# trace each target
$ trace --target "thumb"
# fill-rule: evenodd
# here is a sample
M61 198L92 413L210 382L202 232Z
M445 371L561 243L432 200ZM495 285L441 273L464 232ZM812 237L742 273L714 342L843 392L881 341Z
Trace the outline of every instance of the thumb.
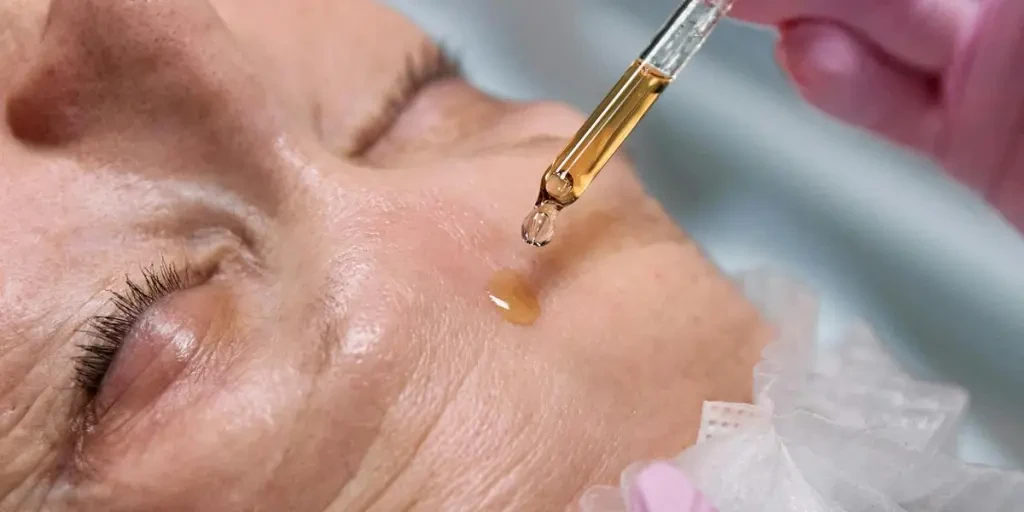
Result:
M823 111L848 123L870 130L902 144L921 149L930 147L941 125L941 109L935 94L934 79L892 59L863 37L835 22L806 20L782 26L778 55L806 100Z
M924 72L938 72L950 63L957 49L960 35L977 8L976 0L736 0L731 13L732 17L756 23L777 26L799 21L829 22L845 27L869 41L881 51L912 68Z

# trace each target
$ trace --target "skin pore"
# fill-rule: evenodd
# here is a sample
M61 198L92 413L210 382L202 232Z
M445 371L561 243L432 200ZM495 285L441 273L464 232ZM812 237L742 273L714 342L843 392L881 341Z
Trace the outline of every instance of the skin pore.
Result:
M559 105L506 103L488 97L448 73L423 33L396 13L370 0L249 1L245 0L9 0L0 7L0 92L5 122L0 127L0 510L560 510L570 505L589 484L612 483L631 461L675 455L694 440L702 400L747 400L752 370L768 333L753 309L644 192L624 159L615 160L583 201L561 220L559 241L540 251L519 241L519 222L536 195L536 177L583 119ZM96 346L96 316L117 316L112 291L142 304L92 393L80 381L82 346ZM513 268L533 283L544 311L535 325L505 324L486 299L487 278L501 268ZM126 276L149 296L141 301L124 281Z

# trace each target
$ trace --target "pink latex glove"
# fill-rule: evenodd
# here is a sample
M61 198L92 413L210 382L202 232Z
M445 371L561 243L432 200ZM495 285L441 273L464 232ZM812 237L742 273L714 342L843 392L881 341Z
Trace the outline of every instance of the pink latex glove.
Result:
M1017 228L1024 228L1024 0L737 0L733 15L746 20L778 26L782 35L778 50L779 58L810 102L830 114L933 156L956 178L985 195Z
M660 462L649 465L643 469L637 476L630 491L630 511L635 512L718 512L711 504L680 470L668 463Z

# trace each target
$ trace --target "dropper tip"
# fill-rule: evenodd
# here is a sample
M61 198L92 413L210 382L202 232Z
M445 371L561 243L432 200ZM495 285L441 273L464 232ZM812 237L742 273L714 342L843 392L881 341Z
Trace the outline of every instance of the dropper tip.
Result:
M556 203L546 201L536 206L525 219L522 225L522 238L524 242L535 247L543 247L549 244L553 239L555 232L555 222L559 209Z

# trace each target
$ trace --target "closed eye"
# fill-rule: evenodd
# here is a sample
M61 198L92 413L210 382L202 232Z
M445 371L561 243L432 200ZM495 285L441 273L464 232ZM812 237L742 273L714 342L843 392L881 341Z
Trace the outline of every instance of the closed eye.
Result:
M390 91L375 114L357 130L353 147L347 156L356 158L364 154L389 131L419 92L433 83L461 76L461 69L457 61L441 47L433 43L428 43L419 49L409 53L406 58L406 65L402 73L390 87Z
M78 387L83 390L90 399L97 395L107 374L126 338L139 319L154 304L170 294L188 288L194 284L194 275L187 270L181 270L170 264L165 263L158 267L143 268L141 281L137 282L127 277L123 291L112 292L111 303L113 310L111 314L92 317L86 332L90 337L90 341L79 346L81 353L75 357L75 381Z

